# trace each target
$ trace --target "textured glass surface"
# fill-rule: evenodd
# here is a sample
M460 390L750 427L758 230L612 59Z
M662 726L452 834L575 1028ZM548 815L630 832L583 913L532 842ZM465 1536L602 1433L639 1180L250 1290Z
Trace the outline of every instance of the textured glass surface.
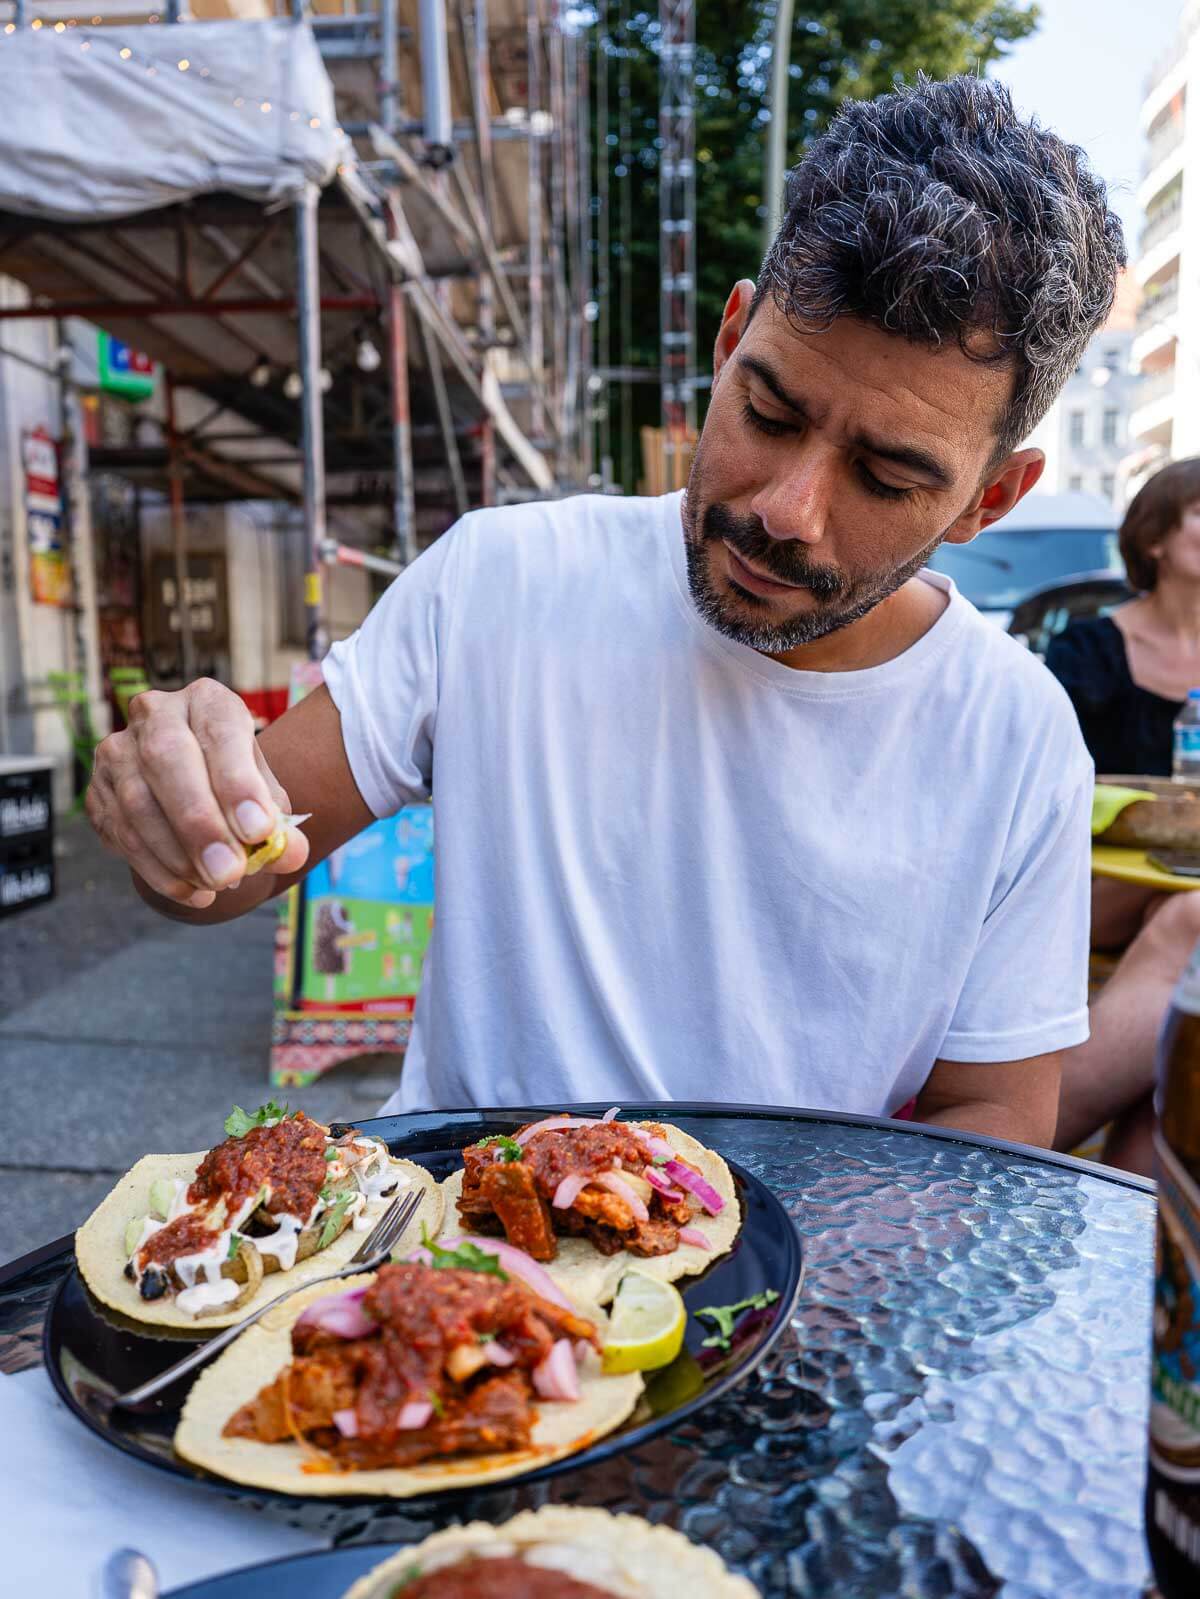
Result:
M903 1599L1138 1599L1147 1566L1140 1523L1146 1428L1153 1219L1152 1196L1072 1169L910 1132L821 1122L719 1117L680 1122L759 1176L780 1194L805 1240L805 1281L794 1325L753 1379L676 1431L637 1451L531 1489L503 1488L473 1493L455 1504L455 1516L498 1519L545 1500L603 1505L671 1523L716 1548L767 1595ZM273 1506L268 1512L324 1528L341 1541L420 1536L440 1522L396 1510ZM27 1350L45 1286L26 1282L18 1295L0 1290L0 1365Z

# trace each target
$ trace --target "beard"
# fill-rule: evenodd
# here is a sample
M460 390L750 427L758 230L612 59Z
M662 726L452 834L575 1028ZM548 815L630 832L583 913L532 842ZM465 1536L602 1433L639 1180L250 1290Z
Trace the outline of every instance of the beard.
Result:
M708 505L698 526L688 515L685 498L685 550L687 576L692 598L701 617L725 637L766 654L782 654L823 638L861 619L915 575L945 538L943 533L898 568L853 576L832 565L813 560L805 543L771 538L757 517L739 517L719 501ZM720 587L713 574L711 556L716 544L726 544L766 576L804 589L815 607L780 617L775 608L782 602L754 594L728 577Z

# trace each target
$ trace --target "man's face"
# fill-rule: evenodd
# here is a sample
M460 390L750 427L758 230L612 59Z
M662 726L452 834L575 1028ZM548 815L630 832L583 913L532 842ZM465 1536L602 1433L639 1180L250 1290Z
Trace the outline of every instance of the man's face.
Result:
M968 540L980 526L963 515L978 502L1002 413L1011 393L1012 370L971 360L956 347L935 353L846 317L821 333L799 334L768 295L747 325L729 314L719 342L713 395L689 480L684 516L689 579L693 597L703 617L725 635L766 653L782 654L831 634L864 616L915 574L943 539Z

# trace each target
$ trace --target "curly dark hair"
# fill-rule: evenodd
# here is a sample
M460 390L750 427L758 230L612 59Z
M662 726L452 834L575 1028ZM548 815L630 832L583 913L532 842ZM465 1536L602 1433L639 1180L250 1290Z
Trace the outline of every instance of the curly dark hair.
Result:
M1193 457L1169 464L1147 481L1129 505L1119 531L1119 546L1131 586L1140 592L1147 593L1156 588L1158 557L1150 552L1180 526L1185 509L1200 500L1200 457Z
M800 331L817 332L842 316L856 317L931 349L953 339L973 360L1013 364L1012 398L998 425L997 461L1017 446L1043 417L1112 307L1118 271L1127 261L1121 227L1081 150L1015 113L1009 91L1000 83L966 75L940 82L924 78L871 101L848 101L788 177L785 217L764 262L752 309L769 293Z

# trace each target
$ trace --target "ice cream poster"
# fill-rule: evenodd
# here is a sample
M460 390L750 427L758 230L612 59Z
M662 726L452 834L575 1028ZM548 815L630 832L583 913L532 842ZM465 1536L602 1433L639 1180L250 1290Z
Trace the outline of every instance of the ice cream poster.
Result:
M375 823L315 868L304 885L299 1009L329 1013L410 1015L420 984L422 964L433 924L433 812L429 805L417 805Z

